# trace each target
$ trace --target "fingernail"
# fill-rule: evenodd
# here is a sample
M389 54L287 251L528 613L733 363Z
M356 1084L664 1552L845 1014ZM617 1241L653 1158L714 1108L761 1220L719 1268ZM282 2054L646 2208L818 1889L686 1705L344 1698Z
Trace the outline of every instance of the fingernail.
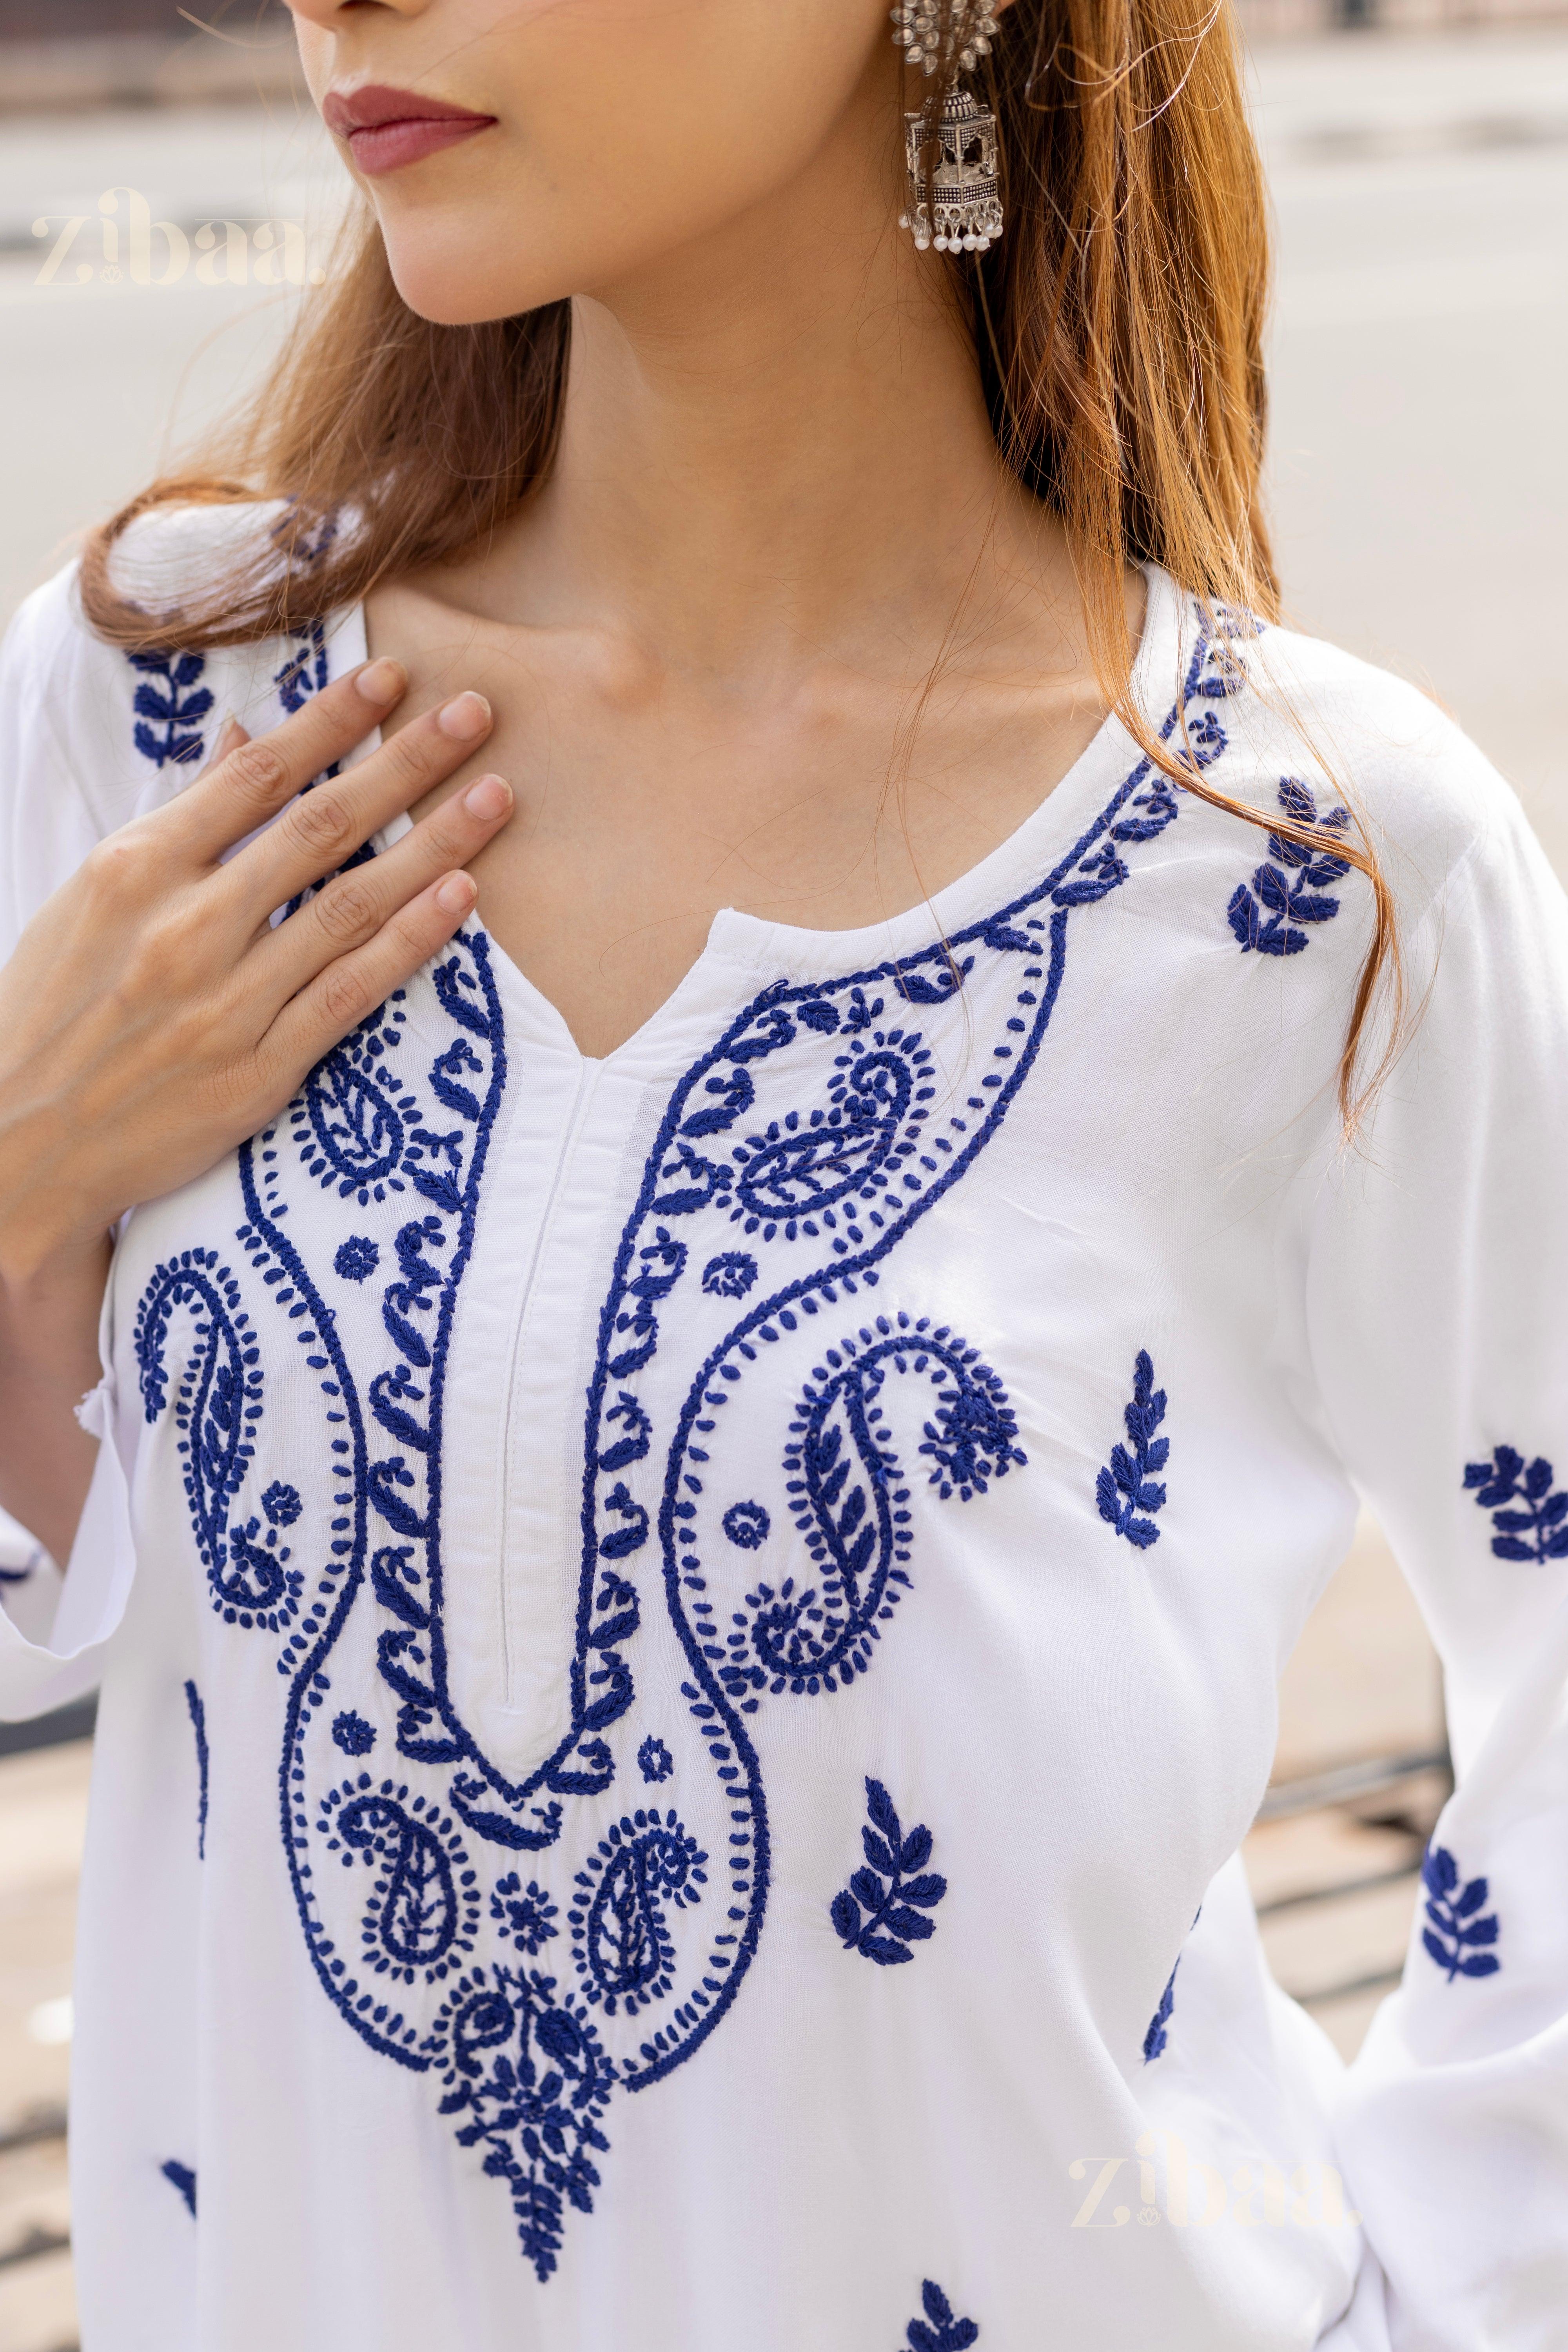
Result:
M458 872L446 877L437 887L435 894L437 903L445 912L459 914L466 912L472 905L477 896L477 887L468 874Z
M466 691L448 702L438 713L437 723L442 731L458 740L472 740L485 731L491 722L490 707L485 698L477 692Z
M221 760L249 739L245 729L232 714L227 714L224 719L216 740L213 756L215 760Z
M481 820L492 819L503 814L512 802L512 792L509 784L499 775L489 774L477 781L464 793L464 806L469 814Z
M372 662L357 675L355 682L357 690L363 698L379 707L385 707L396 700L406 687L406 674L401 663L384 656Z

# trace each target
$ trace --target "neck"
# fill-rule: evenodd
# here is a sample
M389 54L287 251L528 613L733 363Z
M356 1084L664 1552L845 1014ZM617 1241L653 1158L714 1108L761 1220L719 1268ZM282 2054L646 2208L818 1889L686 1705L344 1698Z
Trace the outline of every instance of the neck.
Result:
M999 465L969 337L939 256L919 254L899 227L902 126L887 76L868 79L807 171L763 205L619 283L577 298L561 445L551 479L486 558L480 599L498 618L612 627L668 667L752 685L829 650L841 659L896 639L915 668L951 634L955 614L995 635L998 583L1016 599L1020 579L1066 592L1072 577L1058 528Z

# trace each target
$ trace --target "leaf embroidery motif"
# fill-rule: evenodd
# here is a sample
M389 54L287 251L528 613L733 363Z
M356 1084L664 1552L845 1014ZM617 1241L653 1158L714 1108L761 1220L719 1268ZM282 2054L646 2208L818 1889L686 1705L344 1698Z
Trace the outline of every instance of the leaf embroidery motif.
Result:
M1322 923L1338 916L1342 901L1323 892L1351 871L1350 861L1331 853L1324 845L1306 844L1278 832L1268 837L1272 860L1257 867L1249 884L1238 884L1226 907L1227 919L1242 950L1280 956L1298 954L1309 945L1307 932L1294 926ZM1292 823L1328 833L1342 833L1350 824L1350 811L1341 806L1320 816L1313 793L1303 783L1286 778L1279 787L1279 802Z
M1148 1350L1141 1350L1135 1361L1133 1398L1123 1412L1130 1446L1119 1444L1112 1447L1109 1464L1099 1472L1096 1494L1100 1517L1137 1549L1147 1549L1159 1540L1161 1531L1151 1515L1164 1507L1168 1489L1154 1475L1164 1469L1170 1451L1170 1438L1154 1435L1167 1410L1166 1391L1153 1389L1153 1366Z
M1538 1456L1526 1466L1523 1457L1513 1447L1501 1444L1495 1448L1491 1461L1466 1465L1463 1488L1473 1493L1479 1507L1491 1511L1495 1532L1490 1548L1495 1557L1516 1561L1542 1561L1568 1557L1568 1491L1552 1492L1553 1468L1548 1458ZM1507 1507L1517 1502L1524 1508Z
M980 2329L971 2318L955 2316L949 2298L936 2284L929 2280L922 2282L921 2297L924 2318L916 2317L908 2324L906 2341L910 2352L965 2352L978 2340Z
M1434 1844L1427 1853L1422 1869L1427 1925L1422 1929L1422 1946L1450 1983L1459 1975L1478 1979L1500 1972L1500 1961L1489 1947L1498 1942L1499 1920L1496 1912L1480 1916L1489 1898L1489 1881L1483 1874L1460 1885L1461 1874L1454 1856L1447 1848Z
M932 1851L932 1836L925 1825L916 1825L906 1838L888 1790L877 1779L866 1778L869 1825L861 1828L866 1862L830 1906L830 1917L845 1946L883 1967L910 1960L910 1943L930 1938L936 1924L924 1915L942 1901L949 1888L945 1877L924 1871Z

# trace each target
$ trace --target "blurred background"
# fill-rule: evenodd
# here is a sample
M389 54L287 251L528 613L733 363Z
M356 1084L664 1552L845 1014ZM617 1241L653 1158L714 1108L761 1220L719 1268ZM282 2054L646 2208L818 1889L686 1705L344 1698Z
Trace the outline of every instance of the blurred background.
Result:
M1273 187L1279 268L1272 350L1271 507L1290 618L1420 682L1457 716L1514 783L1559 870L1568 879L1568 757L1557 717L1568 595L1554 539L1568 505L1568 3L1447 5L1441 0L1241 0L1255 117ZM342 182L300 89L287 14L272 0L0 0L0 621L70 553L74 535L139 488L251 381L327 267ZM1366 1519L1284 1675L1275 1779L1247 1851L1273 1968L1350 2055L1403 1960L1424 1840L1448 1786L1439 1676L1422 1627L1377 1528ZM0 2352L68 2352L75 2346L64 2137L74 1904L90 1752L90 1706L37 1727L0 1727ZM28 1539L0 1523L0 1578L27 1580Z

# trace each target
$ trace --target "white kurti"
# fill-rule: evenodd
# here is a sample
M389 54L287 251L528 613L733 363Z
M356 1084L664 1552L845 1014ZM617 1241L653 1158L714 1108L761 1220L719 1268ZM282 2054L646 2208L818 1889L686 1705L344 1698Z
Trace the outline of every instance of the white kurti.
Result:
M1326 646L1237 624L1219 640L1158 573L1135 683L1142 708L1221 787L1271 813L1364 812L1395 889L1417 1029L1355 1154L1340 1150L1333 1077L1370 921L1363 881L1163 783L1114 720L1014 836L927 905L857 932L809 932L726 911L686 981L629 1042L599 1061L476 925L326 1058L278 1123L124 1228L105 1315L100 1474L52 1627L0 1619L0 1695L17 1716L103 1685L79 1940L72 2158L85 2352L1037 2352L1546 2351L1568 2339L1568 929L1563 899L1508 790L1423 698ZM1443 1655L1460 1782L1434 1837L1405 1976L1350 2072L1266 1973L1237 1852L1269 1775L1279 1671L1347 1541L1360 1494L1387 1529ZM263 729L363 652L357 612L293 643L134 663L88 636L62 577L14 625L0 698L5 940L103 834L180 789L229 709Z

